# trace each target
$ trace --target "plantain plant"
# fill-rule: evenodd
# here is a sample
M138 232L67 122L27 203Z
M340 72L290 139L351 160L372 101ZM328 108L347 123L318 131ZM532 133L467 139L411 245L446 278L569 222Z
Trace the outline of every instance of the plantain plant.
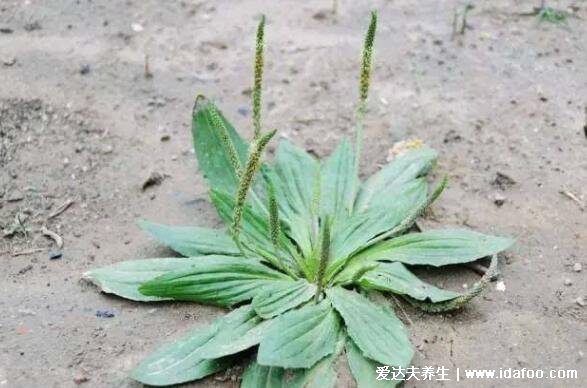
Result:
M261 88L263 69L263 40L265 21L262 17L257 32L253 102L253 138L249 147L213 103L198 95L193 112L193 139L198 162L210 188L211 201L227 228L218 230L199 227L174 227L141 221L142 228L185 258L160 258L126 261L87 272L84 276L105 291L141 303L170 300L194 302L232 308L228 314L158 349L131 371L130 376L143 384L162 386L200 379L253 356L242 377L242 387L334 387L336 379L335 362L343 352L359 387L394 386L400 381L376 381L376 366L408 367L414 354L407 331L383 298L372 298L377 293L392 293L427 312L455 311L480 292L495 271L497 253L511 246L512 240L459 229L415 231L415 222L446 187L446 178L429 194L425 177L434 165L438 153L424 146L406 152L362 183L358 176L363 121L366 114L372 54L377 18L372 12L363 50L354 145L346 138L326 160L318 160L285 140L280 143L272 164L263 159L264 150L276 132L261 129ZM415 265L439 266L471 262L483 257L492 257L488 272L465 294L437 288L418 279L410 269Z

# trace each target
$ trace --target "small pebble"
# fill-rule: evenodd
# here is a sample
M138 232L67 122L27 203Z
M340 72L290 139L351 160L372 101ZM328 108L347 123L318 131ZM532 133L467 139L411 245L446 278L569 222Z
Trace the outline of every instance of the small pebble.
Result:
M132 23L131 25L131 29L135 32L140 32L144 30L144 28L141 24L137 23Z
M91 68L89 64L83 64L80 69L80 71L79 71L81 75L86 75L90 73Z
M506 197L503 195L499 193L497 193L494 197L494 203L497 207L501 207L505 202L506 201Z
M575 263L573 266L573 271L576 272L581 272L582 270L582 264L580 263Z
M571 279L566 278L564 281L564 285L567 286L571 286L573 283Z
M496 285L496 290L498 291L505 292L506 288L505 283L502 281L498 281Z
M49 249L48 256L50 260L53 260L60 259L62 256L62 251L55 249L51 249L50 251Z
M9 57L2 60L2 64L7 67L13 66L17 61L15 57Z
M98 309L96 312L96 317L105 318L111 318L115 316L114 312L111 311L106 309Z
M89 378L86 376L81 375L79 376L75 376L73 380L76 385L80 385L81 384L89 381Z
M15 202L20 201L25 198L24 197L23 193L17 190L15 190L8 196L7 201L10 202Z
M579 297L575 299L575 303L580 306L583 307L586 305L585 299L583 297Z

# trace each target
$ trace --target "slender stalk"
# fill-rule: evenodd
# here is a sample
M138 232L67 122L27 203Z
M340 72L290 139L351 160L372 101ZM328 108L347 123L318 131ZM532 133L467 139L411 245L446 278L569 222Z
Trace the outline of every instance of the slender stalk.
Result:
M254 176L261 164L261 160L264 150L271 139L275 134L277 130L273 130L262 136L251 144L248 160L240 179L239 185L236 196L236 201L232 227L233 238L236 244L240 247L240 224L242 219L242 215L248 192L252 184Z
M365 38L362 56L362 62L360 75L359 92L359 103L357 108L355 129L356 133L355 148L355 163L354 167L356 179L358 180L360 158L362 149L364 119L367 112L367 101L371 75L371 68L373 47L377 24L377 16L376 12L371 12L371 19ZM348 208L352 210L353 203ZM356 196L351 196L353 202L355 197ZM358 181L355 186L358 188Z
M237 151L229 135L228 130L218 111L215 106L211 105L209 111L213 127L217 130L220 136L221 141L227 152L229 157L230 163L234 170L238 180L240 177L242 167L238 155Z
M329 259L330 255L330 222L327 216L324 220L324 225L321 242L321 246L320 259L316 282L317 284L317 289L314 300L316 304L318 303L323 287L324 277Z
M256 37L256 46L254 68L254 81L252 97L253 101L253 117L254 139L257 140L261 134L261 108L262 100L262 82L264 62L263 52L264 48L264 38L265 16L263 15L258 25Z

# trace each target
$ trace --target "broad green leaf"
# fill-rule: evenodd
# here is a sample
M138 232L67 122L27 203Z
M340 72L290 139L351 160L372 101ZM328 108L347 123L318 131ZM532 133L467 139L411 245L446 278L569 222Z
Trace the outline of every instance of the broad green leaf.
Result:
M306 305L297 310L290 311L275 318L260 344L257 358L257 362L262 365L289 368L309 368L322 358L334 352L340 328L339 319L327 299L316 305L312 304Z
M193 261L187 266L180 270L167 273L144 283L139 288L140 292L148 296L156 296L180 300L190 301L223 306L229 306L252 298L259 292L261 288L275 281L291 279L288 276L269 268L256 259L250 258L219 256L205 256Z
M163 244L184 256L189 257L212 254L237 255L241 254L230 237L224 231L198 227L169 226L145 221L139 221L139 226Z
M367 289L371 289L409 296L415 299L423 301L428 300L434 303L450 300L460 296L461 294L451 291L438 288L422 281L407 269L402 263L395 262L393 263L381 263L374 269L364 274L359 281L360 286Z
M309 369L296 369L292 378L289 383L288 388L333 388L336 382L337 374L334 368L336 361L344 346L344 340L345 336L343 331L341 330L337 340L336 346L334 352L328 356L325 357Z
M492 236L461 229L444 229L427 231L420 233L411 233L379 243L368 249L364 252L364 256L372 260L396 261L412 265L424 265L439 266L469 262L495 254L506 249L512 245L514 240L508 238Z
M355 212L361 212L367 210L368 208L377 206L386 200L387 192L393 190L397 187L423 175L427 174L434 164L437 156L436 151L426 147L412 151L401 156L370 177L361 187L355 202Z
M328 356L316 363L312 368L306 369L299 369L294 372L294 376L289 383L288 388L331 388L335 387L337 374L334 368L336 357Z
M209 101L202 96L198 96L194 108L192 120L192 133L194 145L199 166L211 189L222 190L234 196L238 183L237 173L231 164L228 152L221 139L220 131L212 126L211 109L216 109L225 125L229 136L236 149L242 166L245 163L247 154L247 147L245 143L237 133L232 125L225 119L220 111Z
M259 317L251 306L247 305L240 308L225 316L220 325L217 334L201 347L200 352L205 359L214 359L236 353L257 345L264 336L271 321L266 321Z
M433 230L420 233L411 233L377 243L354 256L346 264L343 270L336 277L336 284L348 284L360 270L380 261L396 261L412 265L426 265L439 266L469 262L501 252L513 244L514 239L486 235L475 232L459 229L446 229L442 230Z
M306 280L301 279L297 281L278 281L266 286L253 298L252 305L259 316L266 319L279 315L291 309L296 307L312 298L316 292L316 286L307 282Z
M283 368L267 366L263 366L253 361L245 370L242 377L241 388L288 388L287 373Z
M131 300L140 301L152 301L167 300L172 298L143 295L138 289L141 284L169 272L176 271L187 268L198 262L200 258L160 258L136 260L124 261L108 266L86 272L83 277L98 286L103 292L117 295Z
M378 375L376 372L377 368L382 366L381 364L369 359L365 357L355 343L349 338L348 338L345 346L348 363L352 374L357 384L357 388L390 388L395 387L403 381L391 380L377 379ZM391 378L388 374L387 378ZM406 367L407 365L401 366Z
M369 244L370 240L396 226L416 208L426 200L427 182L423 179L417 179L403 185L394 197L390 197L388 205L373 208L361 213L356 213L337 226L332 244L332 259L327 272L327 279L345 263L346 259Z
M320 164L306 152L287 141L282 141L277 150L273 165L274 181L277 192L280 211L289 226L288 233L297 243L304 255L308 255L311 250L311 228L312 218L317 215L312 215L312 206L315 176Z
M347 290L340 287L334 287L326 291L331 300L334 307L343 318L348 334L362 351L365 357L389 366L400 366L409 364L413 356L413 350L405 327L389 307L378 305L356 292Z
M234 357L226 357L214 359L202 351L209 344L220 338L233 335L232 331L245 323L255 319L251 308L247 306L236 310L225 316L217 319L207 327L194 329L188 334L171 343L164 345L149 356L130 372L130 377L144 384L156 386L163 386L183 383L201 378L226 368L235 361ZM234 353L246 349L241 346L233 348Z
M352 205L352 198L355 192L355 187L357 183L354 166L354 154L352 146L348 139L344 138L335 150L324 162L321 169L321 194L320 207L322 216L328 215L335 217L348 214Z

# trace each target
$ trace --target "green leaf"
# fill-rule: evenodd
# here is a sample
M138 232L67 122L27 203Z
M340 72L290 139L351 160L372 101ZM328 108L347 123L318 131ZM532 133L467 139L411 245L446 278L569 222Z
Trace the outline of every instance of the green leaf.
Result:
M314 171L317 171L319 164L311 155L287 141L281 141L278 147L273 165L274 179L279 202L280 212L289 226L288 233L296 242L305 256L309 255L311 248L311 226L313 217L318 216L312 214L312 207L314 184Z
M309 368L322 358L334 352L340 328L340 321L327 299L316 305L306 305L297 310L288 312L275 318L260 344L257 358L257 362L262 365L289 368Z
M259 317L251 306L247 305L240 308L226 315L219 326L218 333L205 344L201 347L200 352L205 359L214 359L236 353L252 347L258 344L264 336L271 321L266 321Z
M347 328L347 332L366 357L389 366L400 366L409 364L413 356L413 350L406 330L401 322L389 307L378 305L356 292L346 290L340 287L336 287L326 290L327 294L331 299L334 307L342 317Z
M419 279L405 267L402 263L396 262L392 263L381 263L373 270L368 272L360 278L359 285L364 288L394 293L409 296L415 299L423 301L428 300L434 303L450 300L460 296L461 294L451 291L438 288L424 282Z
M347 338L346 349L347 360L352 374L357 384L357 388L390 388L398 385L403 381L395 380L378 380L376 371L378 367L383 365L365 357L355 343L349 338Z
M339 224L334 234L334 239L332 243L332 259L327 274L327 280L345 263L347 258L359 251L375 237L391 229L397 225L422 203L426 200L427 182L423 179L416 179L399 187L399 191L393 197L389 197L387 205L373 208L361 213L356 213L346 220Z
M436 161L437 153L431 149L427 147L411 151L399 157L372 176L363 184L355 201L355 211L360 212L364 211L371 207L375 207L380 205L386 201L388 197L387 193L394 190L401 185L428 173Z
M336 361L344 346L344 340L345 336L343 331L341 330L338 337L334 352L328 356L325 357L314 365L312 368L306 369L295 369L293 378L290 380L288 388L333 388L336 382L337 374L334 368Z
M336 357L325 357L309 369L299 369L294 372L294 376L289 383L288 388L333 388L336 382L337 374L334 368Z
M224 231L198 227L170 226L140 220L139 226L163 244L169 247L180 254L187 257L213 254L236 255L240 255L239 251L230 237Z
M206 256L193 261L181 270L170 272L144 283L139 287L139 291L145 295L163 297L178 300L190 301L223 306L229 306L253 298L263 286L270 284L275 281L290 279L288 276L271 269L256 259L239 257L217 256Z
M241 388L288 388L287 373L283 368L267 366L261 366L253 360L244 372L242 378Z
M144 384L158 386L178 384L202 378L218 371L226 368L235 361L233 357L225 357L214 359L206 352L206 348L225 337L234 337L233 331L243 334L242 327L254 326L260 319L256 318L249 305L215 320L212 324L204 328L198 328L170 344L166 344L150 355L130 372L130 377ZM256 344L246 344L232 347L229 353L225 350L224 354L233 354Z
M176 271L187 268L201 259L199 258L156 258L152 259L148 259L124 261L108 266L86 272L83 277L101 288L103 292L117 295L131 300L140 301L156 301L172 299L170 298L143 295L138 289L141 284L169 272Z
M213 126L212 121L212 110L216 109L228 132L228 135L234 146L237 152L242 166L246 161L247 151L247 147L245 143L237 133L234 128L223 116L213 103L209 101L203 96L198 96L194 108L192 122L192 130L193 140L199 167L207 181L211 189L221 190L234 195L238 186L238 181L237 172L232 166L227 148L223 143L220 131Z
M441 230L432 230L420 233L411 233L379 243L368 249L361 256L370 260L396 261L412 265L424 265L439 266L469 262L495 254L506 249L512 245L515 240L508 238L492 236L461 229L445 229Z
M306 280L301 279L297 281L281 281L275 282L266 286L253 298L252 305L259 316L266 319L279 315L298 306L312 298L316 292L316 286L307 282Z
M356 191L357 178L354 172L354 154L352 146L348 139L344 138L335 150L324 162L321 169L321 196L320 205L322 218L327 215L334 217L341 215L348 215L352 206L352 197ZM310 170L306 173L310 176Z

